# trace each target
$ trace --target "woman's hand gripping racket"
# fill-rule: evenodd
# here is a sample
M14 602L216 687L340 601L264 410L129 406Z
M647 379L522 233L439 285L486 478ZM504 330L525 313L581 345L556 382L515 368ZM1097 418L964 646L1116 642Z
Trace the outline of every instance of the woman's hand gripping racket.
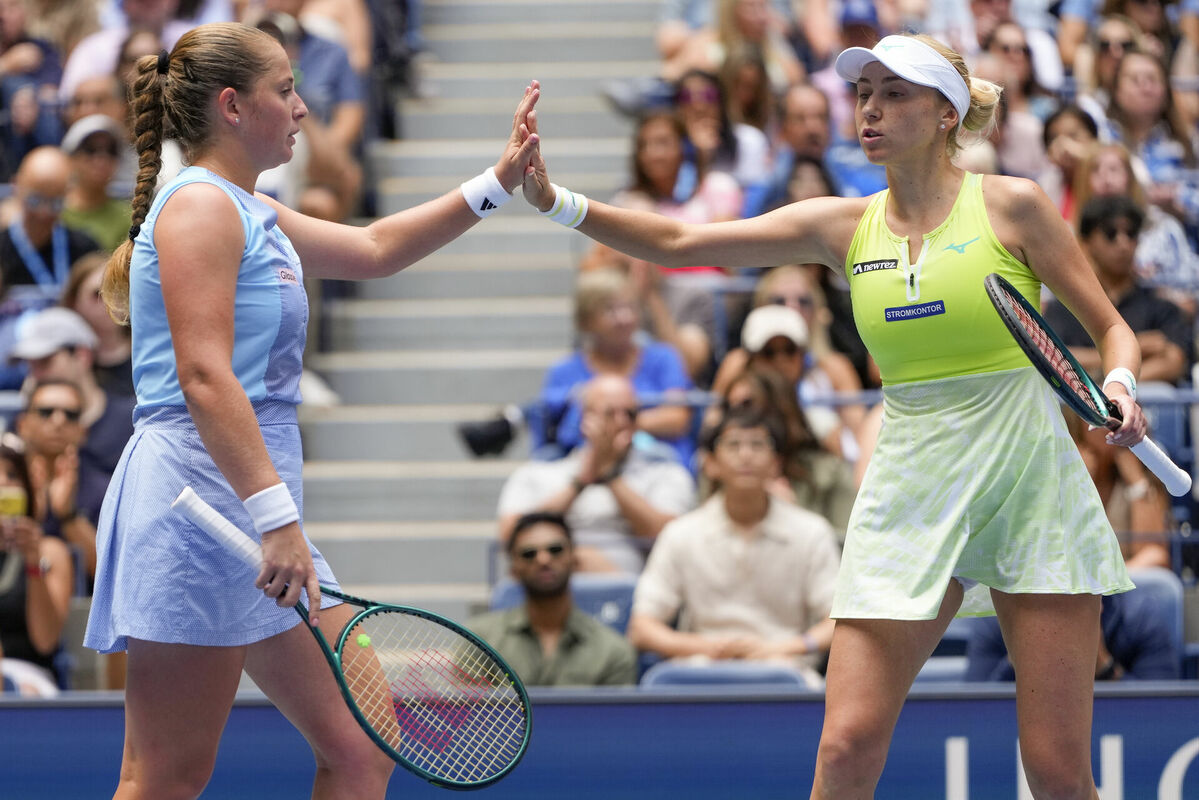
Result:
M1050 328L1037 310L1008 282L998 274L992 273L984 279L986 291L1001 318L1032 363L1058 394L1062 401L1090 425L1112 429L1118 428L1122 418L1118 408L1093 381L1072 355L1068 348ZM1173 496L1182 496L1191 489L1191 476L1172 462L1159 446L1147 437L1130 449L1162 482Z
M508 774L525 754L531 731L530 702L520 679L487 643L458 624L421 609L376 603L322 587L322 593L360 607L331 646L319 629L308 626L319 644L357 721L379 747L402 766L436 785L454 789L473 789L488 786ZM196 495L189 486L171 505L174 510L227 546L252 569L261 569L261 547ZM302 603L295 608L307 623L308 611Z

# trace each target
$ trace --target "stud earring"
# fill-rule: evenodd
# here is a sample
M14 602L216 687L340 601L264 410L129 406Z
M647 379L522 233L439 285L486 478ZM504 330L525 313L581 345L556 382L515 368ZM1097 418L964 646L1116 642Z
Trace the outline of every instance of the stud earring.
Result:
M239 125L240 123L240 117L235 117L233 121L235 125Z
M943 122L940 126L941 131L946 129L946 126Z

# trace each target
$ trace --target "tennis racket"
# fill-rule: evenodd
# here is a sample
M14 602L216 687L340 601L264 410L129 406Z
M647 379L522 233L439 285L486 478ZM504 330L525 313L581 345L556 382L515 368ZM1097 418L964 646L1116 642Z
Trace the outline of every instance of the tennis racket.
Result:
M1064 403L1090 425L1112 429L1118 427L1122 419L1119 409L1102 391L1073 357L1068 348L1052 330L1039 313L1010 283L995 272L983 279L987 294L1003 321L1034 366L1049 383ZM1192 477L1173 462L1149 437L1129 448L1162 482L1173 496L1182 496L1190 490Z
M437 786L454 789L474 789L488 786L508 774L525 754L531 731L530 703L524 686L503 659L480 637L451 621L421 609L376 603L322 587L322 593L361 608L331 645L319 629L307 625L308 611L301 602L295 607L316 639L337 680L341 692L354 717L374 742L397 763ZM261 568L261 547L187 487L171 505L174 510L225 545L256 571Z

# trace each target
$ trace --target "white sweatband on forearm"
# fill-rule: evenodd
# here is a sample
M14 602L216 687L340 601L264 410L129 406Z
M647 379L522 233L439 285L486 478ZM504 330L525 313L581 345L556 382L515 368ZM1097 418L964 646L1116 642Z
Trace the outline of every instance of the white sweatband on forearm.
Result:
M274 530L299 520L299 511L286 484L281 482L244 499L243 504L252 519L255 530L260 534Z
M588 200L583 194L572 192L551 182L551 187L555 190L556 196L554 204L549 210L539 212L543 215L548 216L551 220L575 229L585 218L588 208Z
M1116 367L1107 374L1103 381L1103 387L1110 383L1118 383L1124 386L1133 400L1136 400L1137 394L1136 378L1130 369L1123 367Z
M489 167L485 172L461 184L460 188L468 205L475 214L481 218L487 217L506 202L513 196L503 187L495 173L494 167Z

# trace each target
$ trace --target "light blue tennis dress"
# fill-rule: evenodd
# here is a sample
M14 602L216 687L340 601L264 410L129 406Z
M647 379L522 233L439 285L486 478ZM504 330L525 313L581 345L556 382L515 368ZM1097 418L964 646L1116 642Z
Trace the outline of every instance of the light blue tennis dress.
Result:
M159 191L136 240L130 270L133 377L136 391L135 428L109 485L97 530L98 565L85 645L103 652L126 650L128 637L158 642L232 646L256 642L282 632L299 623L294 609L280 608L253 585L256 573L209 536L174 513L169 506L186 485L254 539L260 539L244 507L207 452L184 402L162 296L158 259L153 240L156 219L166 201L181 187L196 182L210 183L224 190L238 208L245 240L236 293L233 369L252 404L273 464L302 512L301 449L296 410L308 311L299 257L278 224L276 212L268 205L202 167L188 167ZM337 587L326 561L309 543L320 583Z

